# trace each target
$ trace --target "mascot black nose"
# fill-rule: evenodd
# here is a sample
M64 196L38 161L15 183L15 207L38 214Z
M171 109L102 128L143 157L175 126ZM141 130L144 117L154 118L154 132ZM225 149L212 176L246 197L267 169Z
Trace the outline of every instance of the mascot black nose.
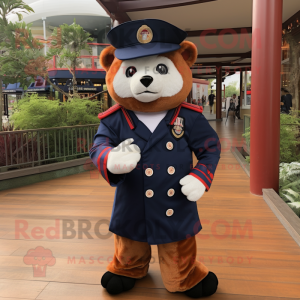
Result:
M147 87L153 82L153 78L150 76L143 76L140 80L141 83L146 87Z

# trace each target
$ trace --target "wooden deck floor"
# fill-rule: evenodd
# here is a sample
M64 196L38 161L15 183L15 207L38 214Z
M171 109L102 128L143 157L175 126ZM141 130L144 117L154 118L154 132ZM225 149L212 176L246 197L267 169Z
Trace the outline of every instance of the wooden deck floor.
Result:
M106 239L98 239L94 232L94 227L98 220L108 220L111 214L114 189L109 187L96 173L85 173L45 182L21 188L0 192L0 300L27 299L59 300L106 299L187 299L183 294L171 294L164 289L159 269L156 247L153 247L153 258L148 276L138 282L133 290L115 297L108 295L99 282L113 253L113 237ZM222 139L223 153L211 190L198 203L199 213L204 227L197 239L198 256L219 278L219 287L217 293L210 299L243 300L300 299L300 249L275 216L261 197L252 196L249 192L249 178L239 166L229 149L235 138L239 138L242 130L242 121L233 124L231 119L226 127L221 123L212 122ZM34 249L39 246L51 250L56 260L55 266L47 266L45 277L33 277L33 267L24 263L23 258L29 249ZM75 222L76 237L71 239L62 239L62 220L70 220ZM92 226L89 231L94 239L78 238L78 220L87 220ZM55 219L59 219L59 229L60 239L52 239L43 232L55 225ZM16 226L18 222L29 227L25 230L29 237L16 236ZM107 225L102 225L100 233L107 234ZM50 234L55 235L53 229Z

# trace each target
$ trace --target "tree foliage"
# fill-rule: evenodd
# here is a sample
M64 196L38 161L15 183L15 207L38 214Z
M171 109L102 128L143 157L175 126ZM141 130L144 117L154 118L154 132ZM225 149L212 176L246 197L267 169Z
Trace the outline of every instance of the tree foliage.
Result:
M6 33L6 27L8 24L8 17L12 14L17 14L19 21L21 21L23 17L22 13L27 13L34 12L33 9L24 2L21 0L1 0L0 2L0 48L2 51L8 49L2 45L1 44L7 38L4 34L5 31ZM2 113L3 109L2 107L3 103L2 98L3 100L3 93L2 89L3 79L2 77L3 73L2 68L3 70L3 67L0 63L0 132L2 129Z
M65 24L61 25L57 28L55 28L50 38L52 46L48 52L47 57L51 58L56 55L57 59L57 65L60 67L67 67L72 75L73 77L73 92L75 98L77 93L76 74L76 68L80 66L82 59L79 58L83 50L87 50L91 54L91 49L87 43L93 41L89 33L84 30L79 24L76 24L76 18L74 21L71 25Z
M10 23L6 26L0 26L0 34L1 40L0 47L6 51L0 56L0 75L2 78L4 83L15 83L19 82L25 88L34 80L36 76L40 76L44 77L47 73L48 63L45 59L42 52L43 44L33 37L31 30L31 25L24 22L18 23Z
M15 14L19 17L18 18L20 22L23 18L23 17L22 13L27 13L34 12L34 10L22 0L1 0L0 3L0 25L8 25L8 18L11 14Z
M225 97L232 97L233 94L236 94L238 96L240 92L237 88L236 86L237 82L231 82L230 84L225 87Z

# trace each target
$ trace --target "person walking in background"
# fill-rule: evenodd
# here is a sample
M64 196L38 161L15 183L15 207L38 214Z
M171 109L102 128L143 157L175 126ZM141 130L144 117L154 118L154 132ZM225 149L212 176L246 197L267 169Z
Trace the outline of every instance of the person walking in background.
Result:
M239 104L239 100L236 96L236 94L233 94L232 98L230 99L230 103L232 99L232 101L235 105L235 118L236 116L239 120L240 119L239 114L240 116L239 112L239 108L240 108ZM238 114L237 112L238 109Z
M236 94L233 94L232 98L235 105L236 107L238 104L238 99L236 98Z
M206 103L206 100L204 94L202 97L202 103L203 109Z
M285 100L286 100L285 104L285 108L287 113L290 113L291 107L292 109L292 96L289 92L289 91L285 89L284 91L285 93Z
M214 102L215 96L212 91L211 94L209 96L209 100L210 110L210 114L212 114L212 110Z
M280 100L281 108L281 113L288 113L286 105L287 100L286 95L285 89L283 88L281 88L281 102Z

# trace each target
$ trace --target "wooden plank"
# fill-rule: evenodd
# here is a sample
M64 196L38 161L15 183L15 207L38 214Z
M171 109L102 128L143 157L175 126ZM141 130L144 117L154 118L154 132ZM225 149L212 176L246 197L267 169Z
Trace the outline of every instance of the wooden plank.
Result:
M101 177L95 178L88 172L83 173L11 190L0 192L0 281L7 283L8 288L4 288L0 298L55 299L114 299L100 285L100 280L114 252L113 236L107 239L97 239L93 225L100 219L110 219L115 189L110 187ZM219 166L211 189L197 204L200 217L203 223L203 229L197 237L198 260L202 260L209 269L217 274L220 284L219 289L212 299L233 300L282 300L299 298L300 272L300 249L262 198L249 193L249 178L237 163L230 150L235 138L240 143L243 129L243 121L237 121L234 125L230 119L226 126L221 122L210 122L222 139L223 149ZM149 273L144 279L137 282L136 286L132 291L119 295L119 299L184 299L180 293L168 293L165 289L161 277L156 246L152 246L153 262L150 266ZM90 233L94 239L78 239L78 233L74 239L50 239L44 235L41 239L32 238L30 231L35 227L40 227L45 230L55 224L55 219L60 219L60 227L64 218L74 220L76 229L79 219L85 219L91 222L92 226ZM37 245L51 250L56 259L56 265L47 268L46 277L33 277L32 266L24 264L23 259L29 249L34 249ZM28 221L29 240L22 237L15 239L15 221L20 219ZM250 219L252 238L247 233L239 232ZM12 282L20 285L20 289L12 288ZM107 226L103 226L101 233L107 233ZM214 223L220 221L224 223L214 227ZM225 234L228 225L230 230L229 236Z
M47 286L48 282L38 281L13 280L1 279L0 280L0 297L19 298L21 295L21 297L27 299L34 299L41 293L43 289Z

